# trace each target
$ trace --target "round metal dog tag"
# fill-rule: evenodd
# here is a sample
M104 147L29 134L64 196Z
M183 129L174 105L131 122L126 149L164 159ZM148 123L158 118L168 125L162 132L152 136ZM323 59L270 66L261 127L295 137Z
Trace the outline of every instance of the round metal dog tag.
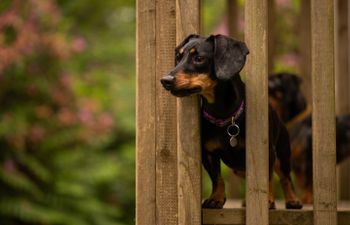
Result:
M233 136L231 136L230 141L231 148L232 147L236 147L238 143L237 139Z

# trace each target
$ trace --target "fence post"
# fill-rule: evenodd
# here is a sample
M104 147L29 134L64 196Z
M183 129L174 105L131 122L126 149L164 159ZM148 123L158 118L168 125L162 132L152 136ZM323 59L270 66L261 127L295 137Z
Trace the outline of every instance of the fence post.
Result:
M350 93L349 88L350 80L348 63L349 61L349 43L348 45L349 38L348 25L350 17L348 11L349 3L348 5L348 0L337 0L336 11L337 13L335 17L336 21L335 44L336 42L335 55L335 59L336 67L335 65L336 87L336 111L338 115L342 115L346 114L350 112ZM338 187L340 199L345 199L350 200L350 160L348 160L339 166L339 182L340 186Z
M136 71L137 75L136 102L136 225L150 225L156 224L156 185L155 168L156 164L155 155L155 105L155 98L156 94L155 85L155 63L156 53L155 44L156 40L155 19L155 0L138 0L136 4L137 17L136 48ZM147 187L147 192L143 191L143 187Z
M193 96L191 97L181 98L177 100L177 127L178 132L177 136L178 158L178 217L179 225L201 225L201 154L200 143L199 108L199 100L197 96ZM190 34L199 33L200 27L200 0L176 0L176 37L177 43L179 43Z
M173 51L176 43L175 1L171 0L158 1L154 0L137 0L137 7L137 110L136 145L137 149L136 170L136 224L139 225L178 225L177 196L177 134L176 130L177 126L176 121L176 99L164 90L160 84L160 78L168 72L173 67L174 57Z
M176 98L169 93L161 86L160 81L161 77L168 73L174 65L174 49L176 45L176 5L174 0L164 0L160 1L156 1L156 21L155 25L156 29L156 75L155 79L156 93L156 195L156 225L178 225L177 180L177 115Z
M334 1L328 0L311 0L311 31L312 69L312 74L313 118L313 175L314 217L314 224L319 225L324 224L333 225L337 224L337 216L336 212L337 208L336 181L335 119L335 103L334 80Z
M245 5L245 39L249 49L251 50L247 58L246 75L246 98L247 102L246 119L246 177L247 181L246 196L247 205L246 210L246 225L266 225L269 223L268 212L268 120L268 93L267 88L268 66L268 30L267 26L268 22L268 4L267 0L246 0Z

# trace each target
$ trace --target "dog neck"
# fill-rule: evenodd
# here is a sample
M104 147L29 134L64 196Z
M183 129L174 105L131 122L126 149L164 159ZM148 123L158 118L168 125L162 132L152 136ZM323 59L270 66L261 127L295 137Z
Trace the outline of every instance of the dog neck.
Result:
M202 110L216 118L227 118L232 116L240 107L243 101L245 101L245 85L238 74L228 81L218 81L214 89L214 100L209 102L206 98L202 96Z

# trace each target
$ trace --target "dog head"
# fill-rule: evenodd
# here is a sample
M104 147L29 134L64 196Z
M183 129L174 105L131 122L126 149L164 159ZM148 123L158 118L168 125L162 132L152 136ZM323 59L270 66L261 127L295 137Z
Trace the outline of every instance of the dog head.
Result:
M222 35L213 35L208 38L193 34L185 39L180 45L175 48L175 67L166 75L162 77L161 82L164 88L169 91L174 95L180 97L187 96L193 94L201 94L208 98L209 98L215 87L220 80L224 81L229 80L241 71L246 61L246 56L249 52L245 43L238 41Z
M284 122L286 122L290 120L302 112L306 109L306 100L300 89L300 85L302 81L301 78L294 74L286 73L280 73L269 76L268 86L269 94L269 101L271 105L276 111Z

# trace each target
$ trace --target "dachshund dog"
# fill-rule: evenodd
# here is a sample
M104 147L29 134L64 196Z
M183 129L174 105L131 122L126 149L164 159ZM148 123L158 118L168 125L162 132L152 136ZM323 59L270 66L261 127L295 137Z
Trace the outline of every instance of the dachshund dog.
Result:
M175 50L175 67L161 79L162 86L176 97L182 97L197 94L201 97L201 108L202 162L212 181L212 195L202 203L202 208L222 208L226 200L224 180L221 175L220 166L220 160L232 169L236 175L245 177L246 160L245 155L245 85L241 79L239 73L245 64L246 56L250 53L245 43L220 35L212 35L208 37L204 37L197 35L189 35ZM291 155L289 138L287 130L274 110L270 106L269 113L269 178L270 182L269 201L269 208L275 208L275 202L271 187L273 170L279 175L285 197L286 209L302 209L302 204L296 197L290 175L291 167L290 159Z
M269 100L271 105L276 110L283 121L287 123L291 141L292 157L292 169L296 176L297 183L299 188L303 192L302 203L312 203L313 196L312 193L312 184L313 180L312 171L312 130L311 107L307 107L306 100L300 89L300 87L302 80L297 75L288 73L280 73L269 76ZM336 116L336 158L338 164L350 156L350 115Z

